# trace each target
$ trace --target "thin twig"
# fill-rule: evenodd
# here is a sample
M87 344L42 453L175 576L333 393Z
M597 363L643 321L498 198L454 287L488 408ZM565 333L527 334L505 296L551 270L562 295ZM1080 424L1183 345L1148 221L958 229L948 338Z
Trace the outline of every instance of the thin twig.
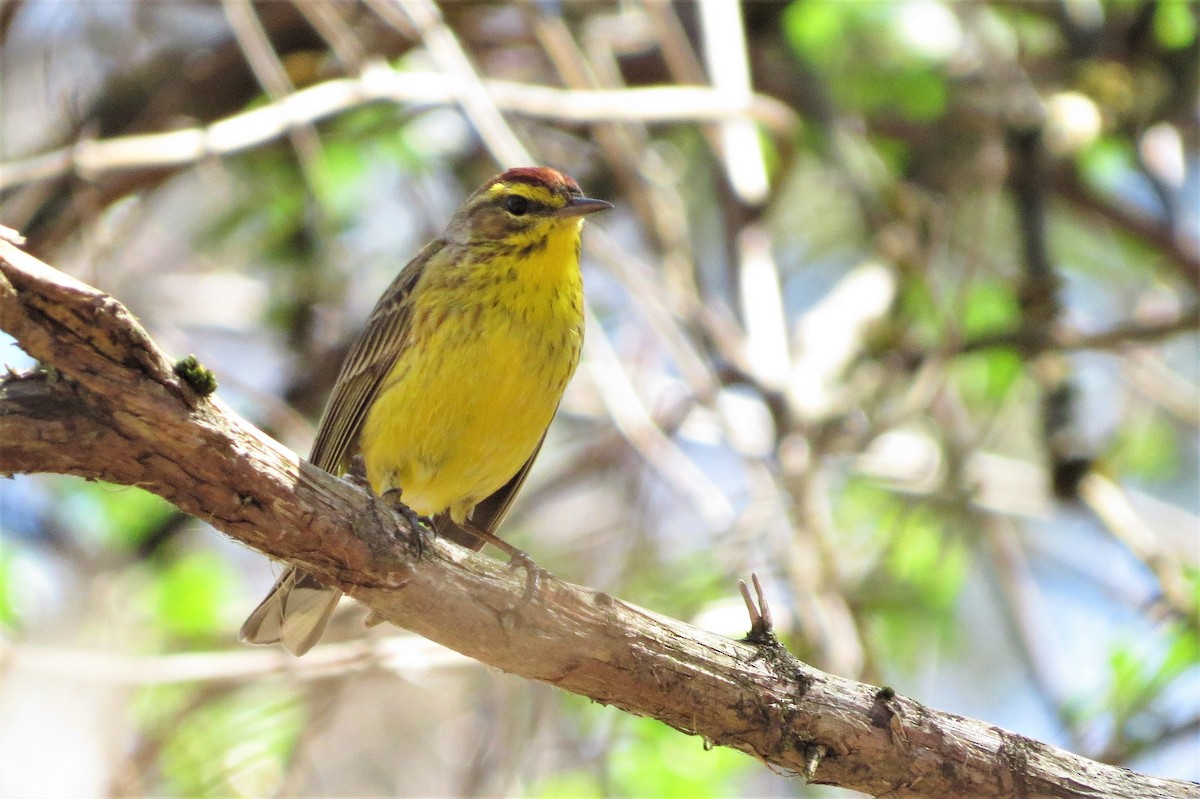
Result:
M710 528L716 530L727 528L733 518L732 508L722 492L671 440L657 425L641 400L612 347L604 330L588 309L588 345L584 351L583 372L589 374L615 425L630 443L668 484L690 500Z
M359 77L334 79L298 91L272 103L222 119L207 126L160 133L81 141L74 145L0 165L0 191L73 173L89 181L110 173L129 170L187 166L213 156L231 155L279 139L293 126L313 123L371 104L385 101L415 105L447 105L457 102L459 79L436 72L396 70L378 62L367 67ZM792 129L796 116L779 102L757 95L747 104L710 89L698 87L662 87L583 91L503 81L483 82L500 110L563 122L634 121L665 123L708 121L746 116L757 119L779 133Z
M1121 322L1097 333L1083 333L1077 330L1061 327L1047 335L1044 331L1025 329L982 336L963 343L958 349L962 354L1000 347L1014 347L1030 354L1053 351L1096 350L1113 350L1141 344L1154 343L1185 332L1200 332L1200 307L1193 306L1173 317L1151 320L1134 320Z
M474 661L418 636L407 634L381 638L319 645L301 660L275 650L242 648L233 650L159 655L136 655L9 643L0 648L0 663L6 669L22 669L63 680L120 685L143 686L204 682L241 682L248 679L283 674L293 679L309 681L350 673L381 670L403 675L472 665Z
M236 41L244 54L254 76L269 98L276 102L295 93L295 88L249 0L221 0ZM314 183L314 171L320 150L320 144L315 129L309 124L291 124L287 130L287 135L296 153L304 178L311 188Z
M506 168L534 163L528 150L502 116L494 98L489 92L460 42L443 20L440 11L432 0L392 0L419 31L426 48L441 73L457 79L457 98L464 112L497 162Z
M1098 474L1092 473L1083 478L1080 484L1080 497L1116 540L1120 542L1155 575L1165 604L1192 624L1200 624L1200 611L1179 562L1165 551L1155 534L1142 520L1119 485Z

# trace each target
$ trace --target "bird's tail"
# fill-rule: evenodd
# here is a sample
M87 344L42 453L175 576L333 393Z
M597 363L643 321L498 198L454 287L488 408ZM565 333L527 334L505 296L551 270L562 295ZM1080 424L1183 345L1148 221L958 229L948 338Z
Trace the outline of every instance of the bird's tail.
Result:
M242 625L239 636L243 642L262 645L280 643L295 656L303 655L320 639L336 606L342 595L341 591L324 586L311 574L288 566L267 595Z

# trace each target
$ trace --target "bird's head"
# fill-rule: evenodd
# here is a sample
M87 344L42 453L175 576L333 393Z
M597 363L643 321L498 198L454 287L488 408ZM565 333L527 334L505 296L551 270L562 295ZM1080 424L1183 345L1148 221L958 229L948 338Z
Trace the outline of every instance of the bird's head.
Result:
M614 207L606 201L585 197L578 185L572 178L548 167L522 167L510 169L488 181L468 199L449 226L449 233L456 238L460 236L469 241L516 242L534 241L556 233L578 233L584 216Z

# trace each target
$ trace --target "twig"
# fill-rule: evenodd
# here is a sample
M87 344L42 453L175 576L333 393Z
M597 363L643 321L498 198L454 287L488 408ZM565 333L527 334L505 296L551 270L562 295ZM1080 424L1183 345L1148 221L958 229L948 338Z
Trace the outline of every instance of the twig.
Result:
M1135 320L1118 323L1098 333L1082 333L1077 330L1061 329L1048 333L1031 328L982 336L963 343L957 352L966 353L1000 347L1014 347L1030 354L1052 351L1064 351L1126 348L1133 345L1153 343L1186 332L1200 332L1200 307L1193 306L1172 318L1149 320Z
M419 31L423 42L440 72L458 79L457 98L464 112L497 162L506 168L534 163L529 152L502 116L494 98L489 92L458 39L443 20L440 11L432 0L392 0Z
M1150 244L1166 256L1182 278L1194 289L1200 290L1200 242L1179 233L1170 226L1115 198L1106 198L1086 186L1075 170L1059 170L1053 185L1057 194L1080 210L1097 215L1116 227Z
M397 635L392 637L320 645L301 660L276 650L240 648L235 650L162 655L125 655L96 651L11 644L0 647L0 664L5 669L23 669L59 679L90 683L142 686L203 682L241 682L251 678L285 674L292 679L308 681L364 671L380 670L403 674L471 665L473 661L423 638L410 635Z
M295 89L281 61L249 0L222 0L222 5L237 43L245 57L253 75L271 100L276 102L294 93ZM315 131L310 123L305 125L291 124L286 133L297 155L301 169L309 186L313 186L313 171L320 147Z
M739 580L737 584L746 606L751 623L751 636L758 636L770 634L774 628L770 610L758 575L755 571L751 576L755 592L756 599L751 597L749 589L744 580Z
M1154 534L1135 512L1123 490L1116 484L1101 475L1092 473L1083 478L1080 484L1080 498L1104 525L1106 529L1155 575L1165 604L1193 625L1200 624L1200 609L1194 600L1192 591L1177 561L1165 552Z
M270 104L243 112L205 126L160 133L81 141L74 145L0 165L0 191L73 173L89 181L119 171L187 166L213 156L231 155L281 138L293 126L314 123L373 103L390 102L420 105L447 105L457 102L460 80L437 72L399 71L382 64L371 64L358 77L329 80L298 91ZM500 110L564 122L635 121L650 123L710 121L741 117L756 118L777 133L791 132L796 123L795 113L777 101L758 95L746 103L702 87L663 87L582 91L487 79L484 84Z
M588 310L588 345L585 349L583 367L592 377L593 382L618 430L667 483L689 499L711 529L725 529L733 520L732 508L722 492L658 427L637 394L600 324Z
M335 3L325 3L297 2L295 8L326 42L343 69L348 72L358 72L367 60L366 52L356 35L341 15L343 6Z
M714 87L733 96L748 99L752 92L745 30L740 5L734 0L709 0L696 6L701 22L701 31L709 73ZM724 164L728 180L741 205L759 207L767 198L770 186L762 147L753 126L748 120L730 120L721 123L721 146L719 155Z

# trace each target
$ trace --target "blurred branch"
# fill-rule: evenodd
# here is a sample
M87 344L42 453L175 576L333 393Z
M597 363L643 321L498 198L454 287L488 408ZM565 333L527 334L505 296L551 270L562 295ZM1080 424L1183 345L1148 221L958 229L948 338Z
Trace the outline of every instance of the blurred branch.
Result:
M456 35L446 24L436 4L431 0L390 0L408 19L419 32L425 47L440 73L456 79L456 100L497 162L507 168L533 163L529 152L503 117L495 99L488 90Z
M6 39L12 23L23 4L22 0L0 0L0 43L3 43Z
M375 63L357 77L330 80L298 91L277 101L202 127L92 141L84 140L72 146L0 165L0 191L73 173L87 180L118 171L186 166L214 156L229 155L279 139L296 126L310 124L369 104L386 101L411 104L442 105L458 103L459 80L441 73L396 70ZM758 120L779 134L790 131L795 121L794 114L779 102L757 95L747 103L703 87L662 87L604 91L567 90L502 81L484 81L484 85L500 110L566 122L637 121L662 123L747 117Z
M303 567L355 597L380 617L505 671L545 682L752 754L777 768L800 774L816 763L809 755L818 744L826 750L813 781L895 796L1200 797L1200 785L1146 776L1100 764L986 724L933 710L901 696L818 671L793 659L775 641L735 642L632 606L605 594L547 579L535 600L523 599L525 580L505 565L435 539L419 558L404 540L410 533L396 517L395 526L362 524L372 503L366 492L311 466L240 419L217 398L198 395L176 376L170 361L115 299L58 272L7 243L0 242L0 326L48 370L30 375L10 375L0 383L0 472L58 472L146 488L253 548Z
M1116 227L1148 243L1161 253L1187 283L1195 290L1200 290L1200 244L1184 235L1165 222L1161 222L1131 206L1114 198L1106 198L1084 184L1077 172L1070 170L1060 170L1054 182L1055 193L1080 210L1097 215Z
M987 531L982 541L990 556L987 561L1001 600L1000 607L1023 666L1046 710L1055 717L1073 745L1078 745L1082 738L1065 709L1071 696L1056 675L1053 665L1061 640L1052 620L1046 617L1041 591L1019 537L1008 519L997 516L985 518L980 513L980 521Z
M418 636L403 634L383 638L322 645L300 660L283 651L242 647L237 650L159 655L132 655L74 649L0 644L0 663L4 670L19 669L73 681L141 686L205 682L234 682L274 675L285 675L291 679L309 681L366 671L385 671L404 674L471 664L471 660Z
M1022 277L1019 294L1022 328L1030 333L1034 341L1049 340L1062 315L1063 307L1059 293L1061 278L1049 251L1047 233L1047 203L1049 154L1044 141L1043 113L1030 87L1019 81L1020 90L1014 96L1005 133L1009 164L1009 183L1018 218L1022 250ZM1092 469L1094 458L1091 446L1082 432L1077 382L1073 366L1061 353L1052 352L1030 362L1031 373L1040 385L1042 441L1051 467L1051 484L1056 496L1066 501L1077 497L1079 480Z
M1171 415L1189 425L1200 428L1200 402L1196 402L1200 394L1195 385L1168 367L1161 358L1153 356L1145 351L1136 351L1127 354L1122 360L1122 368L1132 386L1145 397Z
M277 102L296 91L278 54L273 48L269 37L249 0L222 0L223 7L236 41L244 54L254 76L271 101ZM314 129L310 123L305 125L291 125L286 133L297 155L300 167L309 185L313 186L313 170L320 151L320 144Z
M1080 498L1112 534L1119 541L1155 575L1165 605L1193 625L1200 625L1197 603L1180 562L1161 543L1158 537L1141 519L1130 503L1125 493L1119 486L1098 474L1089 474L1080 483Z
M635 449L665 482L687 499L712 530L726 529L733 522L734 512L725 496L658 426L650 412L642 402L611 345L601 324L588 309L589 345L584 364L616 427Z
M1200 332L1200 307L1192 307L1171 318L1122 322L1097 333L1083 333L1077 330L1059 328L1049 334L1042 330L1027 329L984 335L963 343L959 350L960 354L1000 347L1012 347L1033 355L1048 351L1094 350L1113 350L1135 345L1154 343L1185 332Z

